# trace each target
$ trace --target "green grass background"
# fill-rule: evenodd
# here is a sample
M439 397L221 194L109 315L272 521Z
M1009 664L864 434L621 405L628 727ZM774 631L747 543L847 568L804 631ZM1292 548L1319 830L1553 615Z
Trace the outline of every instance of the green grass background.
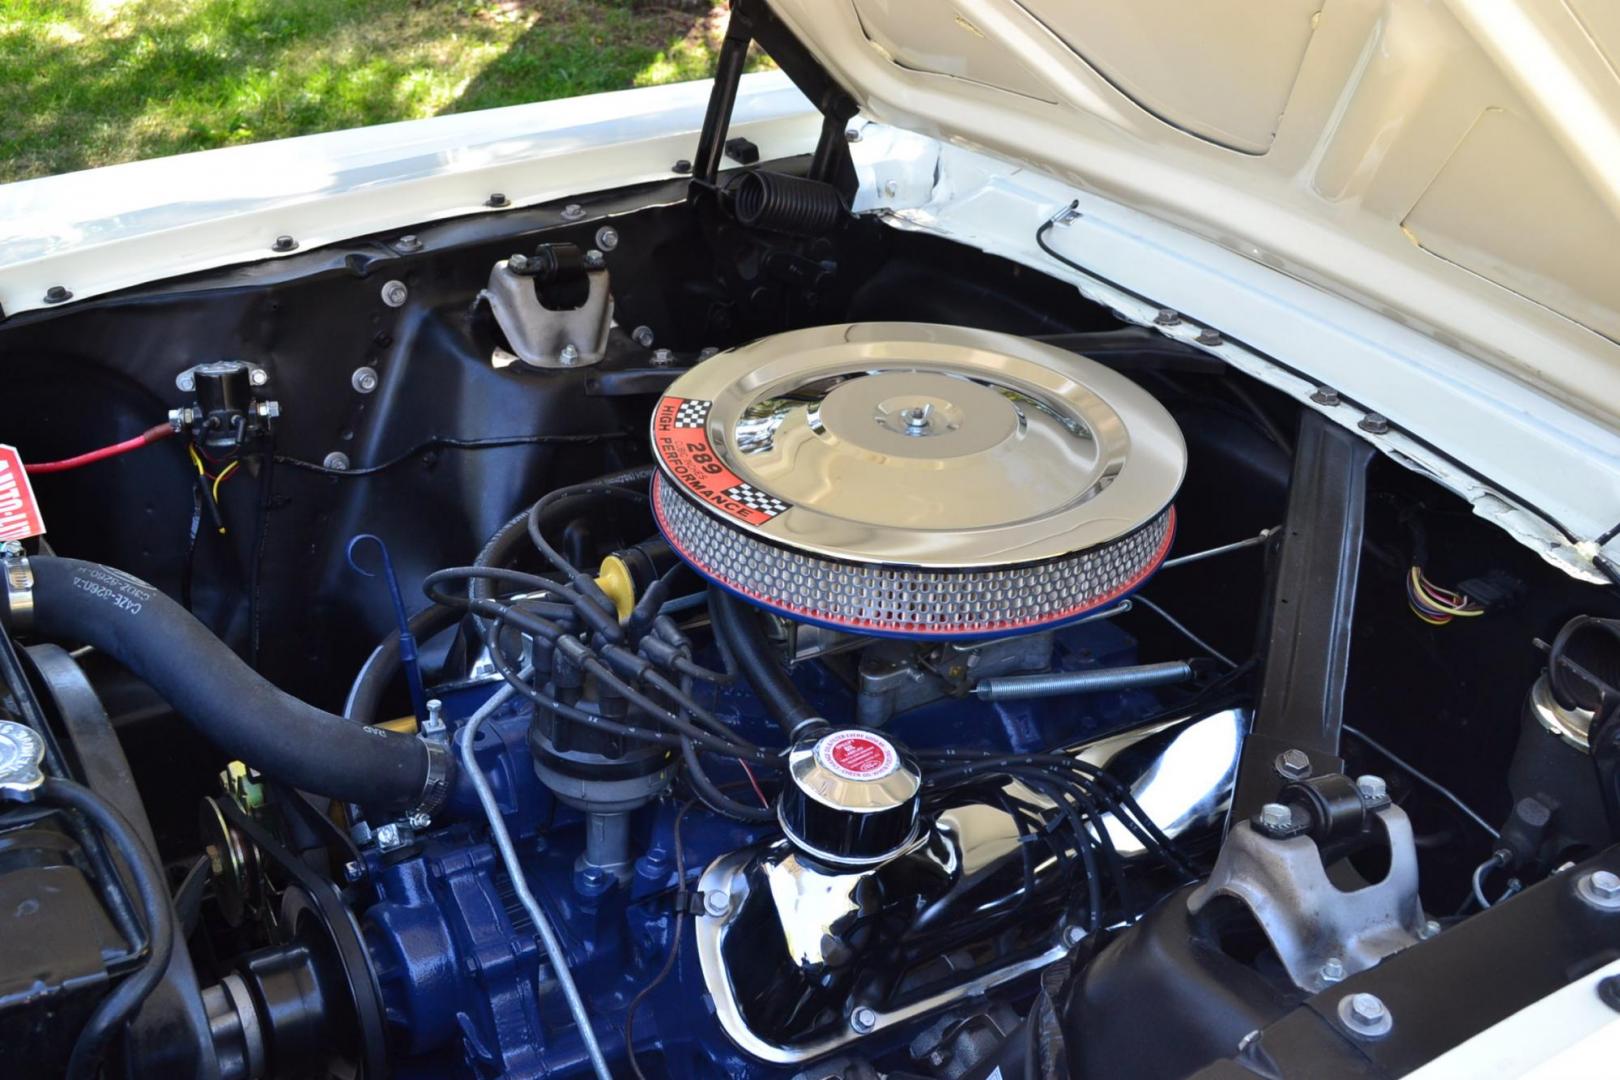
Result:
M728 13L722 0L0 0L0 182L167 154L560 97L705 77L711 72Z

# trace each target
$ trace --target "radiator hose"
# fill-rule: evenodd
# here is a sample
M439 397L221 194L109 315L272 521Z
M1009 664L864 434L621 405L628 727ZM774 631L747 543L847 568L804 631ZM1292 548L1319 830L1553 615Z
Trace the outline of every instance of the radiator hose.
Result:
M28 560L33 574L33 637L89 645L113 658L153 688L188 723L220 749L274 779L310 792L385 811L407 811L421 803L429 773L428 748L417 738L355 723L315 708L278 689L252 669L189 612L152 586L105 565L66 558L39 556Z

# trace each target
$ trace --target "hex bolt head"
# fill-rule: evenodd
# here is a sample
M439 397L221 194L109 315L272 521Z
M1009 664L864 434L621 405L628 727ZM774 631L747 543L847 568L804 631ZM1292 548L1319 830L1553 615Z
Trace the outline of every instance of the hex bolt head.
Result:
M637 325L631 334L633 340L640 346L644 348L651 348L655 341L654 332L648 325Z
M1620 975L1611 975L1599 981L1596 986L1597 995L1601 1001L1613 1011L1620 1012Z
M376 389L379 381L376 370L369 366L363 366L356 369L351 376L351 384L354 390L362 394L369 394Z
M1437 920L1431 919L1426 919L1419 930L1418 936L1420 940L1428 940L1439 935L1442 929L1441 925Z
M1355 781L1359 794L1366 800L1376 802L1388 799L1387 784L1383 778L1372 775L1363 775L1357 777Z
M72 292L62 285L53 285L47 289L43 297L44 303L55 304L65 302L72 298Z
M281 235L276 237L272 245L272 250L281 253L290 252L297 249L298 245L297 241L290 235Z
M1391 425L1387 418L1377 413L1366 413L1358 423L1360 429L1370 434L1381 435L1389 432Z
M704 892L703 902L705 914L714 918L723 918L730 912L730 896L722 890L712 889Z
M414 234L407 234L398 238L394 245L397 250L404 253L412 253L419 252L423 247L422 241Z
M1605 869L1599 869L1581 875L1576 882L1576 894L1591 907L1606 911L1620 911L1620 875Z
M673 364L674 360L672 351L666 348L660 348L655 350L652 356L651 361L654 366L665 367Z
M1182 322L1180 314L1173 310L1169 309L1161 309L1157 314L1154 320L1155 324L1159 326L1167 327L1179 325Z
M193 369L188 369L177 374L175 378L176 387L180 390L186 392L192 392L195 388L195 373Z
M1331 957L1321 966L1319 974L1324 983L1336 983L1342 981L1346 976L1346 969L1341 959L1337 957Z
M389 823L378 828L374 835L379 849L386 851L400 847L403 843L399 827L396 823Z
M876 1012L868 1006L858 1006L852 1011L849 1022L852 1030L858 1033L864 1034L872 1031L876 1028L878 1019Z
M1321 386L1311 394L1311 400L1317 404L1328 407L1335 407L1341 404L1341 397L1335 389L1325 386Z
M597 248L605 252L612 252L619 244L619 235L613 226L603 225L596 233L595 240Z
M1312 769L1310 757L1305 751L1296 748L1287 750L1277 755L1274 764L1275 771L1285 779L1296 781L1305 779L1311 775Z
M1262 806L1259 816L1260 826L1267 831L1279 831L1289 828L1292 824L1292 812L1288 806L1278 803L1267 803Z
M405 304L409 295L408 287L400 280L389 280L381 287L381 298L388 307L399 308Z
M1198 334L1196 340L1198 344L1206 346L1217 346L1224 343L1224 339L1220 332L1212 328L1204 328Z
M859 143L862 139L862 133L860 129L852 127L846 129L845 133L846 143Z
M492 194L485 200L485 205L492 208L503 208L509 205L509 198L503 193L497 192Z
M510 256L506 259L508 269L517 272L524 272L528 270L530 266L530 258L526 255L521 253L517 253Z
M1369 1038L1377 1038L1387 1034L1392 1029L1393 1019L1389 1011L1380 998L1370 993L1354 993L1346 996L1339 1002L1338 1011L1341 1021L1352 1033Z
M575 345L571 344L564 345L559 354L559 363L563 366L572 366L579 360L579 351Z
M424 812L417 811L410 814L407 819L407 823L414 831L423 831L431 826L431 815Z
M602 270L605 266L605 254L600 250L592 248L588 250L584 256L584 264L588 270Z
M672 165L672 171L679 175L688 175L692 173L693 169L693 163L688 159L679 159Z
M252 368L250 371L250 384L254 386L263 386L267 384L269 380L269 374L264 368Z
M343 871L345 880L350 883L355 883L360 881L364 876L364 867L359 861L349 861L344 864Z
M1062 937L1065 947L1072 948L1079 944L1087 936L1084 928L1077 925L1071 925L1064 929Z
M561 216L564 221L577 221L582 219L587 215L585 210L580 204L568 204L562 209Z
M348 456L340 451L332 451L323 460L323 465L326 469L334 471L348 471L350 464Z
M1374 995L1367 993L1358 993L1351 996L1351 1013L1364 1022L1375 1023L1387 1015L1387 1010L1381 1000Z

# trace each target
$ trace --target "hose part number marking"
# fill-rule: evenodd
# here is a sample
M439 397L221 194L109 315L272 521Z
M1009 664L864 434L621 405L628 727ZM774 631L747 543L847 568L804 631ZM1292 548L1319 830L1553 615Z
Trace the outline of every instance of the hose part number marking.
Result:
M0 542L23 540L46 533L43 518L19 453L14 447L0 444Z
M868 781L881 779L893 773L898 765L898 756L890 743L881 737L867 731L847 730L833 733L823 738L815 747L815 755L822 766L846 779Z
M762 526L790 508L790 504L748 484L726 467L708 440L706 424L712 403L708 401L666 396L661 398L654 412L653 433L655 450L667 473L691 494L731 516L751 525Z
M107 601L116 607L133 615L139 615L146 602L152 599L155 589L136 578L107 568L85 566L72 578L74 587Z
M103 584L75 576L72 581L75 587L96 597L108 601L116 607L137 616L142 610L143 604Z

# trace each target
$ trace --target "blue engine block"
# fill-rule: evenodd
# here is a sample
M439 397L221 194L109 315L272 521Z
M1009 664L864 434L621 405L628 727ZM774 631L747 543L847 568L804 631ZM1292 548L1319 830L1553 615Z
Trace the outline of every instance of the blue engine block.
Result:
M541 946L481 821L472 820L429 831L409 846L384 854L369 850L362 923L386 1008L396 1075L533 1078L589 1075L589 1062ZM596 1035L610 1061L624 1061L624 1023L631 1000L653 980L668 956L677 921L671 903L676 885L676 797L666 797L634 814L632 846L638 857L627 885L605 871L578 869L584 845L582 815L552 797L535 773L526 739L531 707L520 699L482 725L474 748L501 805L530 884L562 938L576 982L598 1022ZM1151 691L987 705L971 699L939 701L897 716L886 729L902 742L917 747L951 746L1027 750L1067 743L1131 726L1159 705ZM671 975L639 1005L633 1028L638 1062L646 1076L787 1077L795 1071L757 1062L734 1047L714 1020L689 930ZM774 833L721 819L698 804L682 819L679 841L689 888L709 861ZM1102 620L1058 632L1054 666L1061 670L1135 663L1135 640L1114 624ZM743 687L710 692L713 711L765 746L781 739L759 702ZM853 716L853 695L820 664L804 664L794 674L806 696L831 719ZM493 691L487 686L441 693L452 729ZM883 1045L860 1048L870 1057L901 1050L909 1034L890 1034ZM715 762L714 779L723 785L744 779Z

